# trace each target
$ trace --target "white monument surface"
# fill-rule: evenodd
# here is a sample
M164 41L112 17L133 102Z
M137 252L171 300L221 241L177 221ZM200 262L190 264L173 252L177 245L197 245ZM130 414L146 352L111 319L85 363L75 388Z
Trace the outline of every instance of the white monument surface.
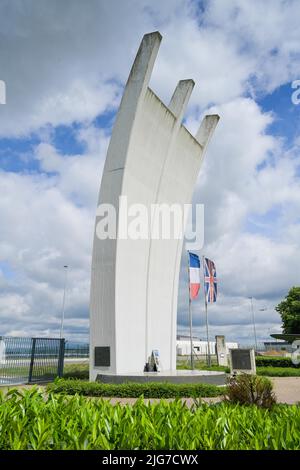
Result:
M95 380L98 374L108 373L117 375L142 373L153 350L159 351L160 371L176 371L176 334L178 285L183 239L123 239L119 235L114 239L99 239L96 232L99 215L96 219L92 263L90 303L90 380ZM144 36L131 70L124 92L111 137L103 172L98 204L111 204L117 209L117 222L120 223L119 196L126 196L129 205L139 203L147 207L153 204L189 204L191 200L205 150L219 119L218 115L207 115L203 120L195 137L181 124L194 84L193 80L179 80L169 105L165 105L148 86L162 37L158 31Z
M216 343L216 350L218 365L221 366L228 366L227 349L226 347L225 336L221 335L217 335L216 337L215 335Z

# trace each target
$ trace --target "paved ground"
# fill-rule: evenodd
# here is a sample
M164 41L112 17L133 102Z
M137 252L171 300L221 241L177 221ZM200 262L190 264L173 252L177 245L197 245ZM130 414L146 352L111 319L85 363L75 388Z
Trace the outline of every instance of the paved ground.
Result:
M274 385L274 391L276 395L278 402L283 403L293 404L299 402L300 404L300 377L273 377L271 379Z

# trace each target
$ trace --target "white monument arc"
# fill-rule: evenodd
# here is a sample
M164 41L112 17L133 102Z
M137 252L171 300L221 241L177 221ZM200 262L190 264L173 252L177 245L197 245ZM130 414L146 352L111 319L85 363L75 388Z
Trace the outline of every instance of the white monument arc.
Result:
M183 240L164 240L98 239L95 229L93 251L90 301L90 379L94 381L98 374L132 374L142 372L152 350L157 349L160 353L162 371L176 370L176 331L178 283ZM112 204L118 210L120 196L126 196L129 204L141 203L148 207L152 204L186 204L191 202L193 192L206 147L219 119L218 115L209 115L204 118L195 137L181 124L194 84L193 80L180 80L167 108L148 86L151 74L161 41L160 32L154 32L144 36L130 73L124 92L113 130L104 167L98 203Z

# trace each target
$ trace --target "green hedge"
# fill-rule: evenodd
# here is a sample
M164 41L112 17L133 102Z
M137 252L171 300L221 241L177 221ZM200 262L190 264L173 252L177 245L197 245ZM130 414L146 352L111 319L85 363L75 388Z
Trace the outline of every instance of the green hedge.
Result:
M249 406L231 405L224 403L216 405L195 405L190 409L179 400L170 403L163 400L155 404L146 403L141 398L133 405L113 405L107 400L91 400L81 396L68 397L64 395L51 394L47 396L32 389L21 392L14 390L5 395L0 394L0 450L85 450L89 449L98 450L150 449L165 450L173 449L198 450L221 450L300 449L300 406L276 405L270 410Z
M261 376L278 377L299 377L300 375L300 369L298 368L286 367L257 367L256 371L257 375ZM299 399L300 401L300 396Z
M58 379L53 383L48 385L48 391L56 393L63 393L69 395L73 395L77 393L84 396L105 397L125 397L136 398L143 396L146 398L170 398L193 397L215 397L222 394L223 389L214 385L204 384L182 384L160 383L134 383L112 384L105 384L97 382L88 382L80 380L70 379Z
M297 366L293 364L290 358L288 357L281 357L261 356L257 356L256 359L256 363L257 367L283 367L296 368L300 369L300 365Z

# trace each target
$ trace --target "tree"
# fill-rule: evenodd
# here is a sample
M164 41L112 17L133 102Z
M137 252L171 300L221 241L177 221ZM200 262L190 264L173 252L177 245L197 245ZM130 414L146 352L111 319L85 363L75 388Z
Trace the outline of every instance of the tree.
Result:
M287 295L283 301L278 304L275 310L280 313L282 319L283 325L283 333L288 334L296 334L300 333L300 287L292 287Z

